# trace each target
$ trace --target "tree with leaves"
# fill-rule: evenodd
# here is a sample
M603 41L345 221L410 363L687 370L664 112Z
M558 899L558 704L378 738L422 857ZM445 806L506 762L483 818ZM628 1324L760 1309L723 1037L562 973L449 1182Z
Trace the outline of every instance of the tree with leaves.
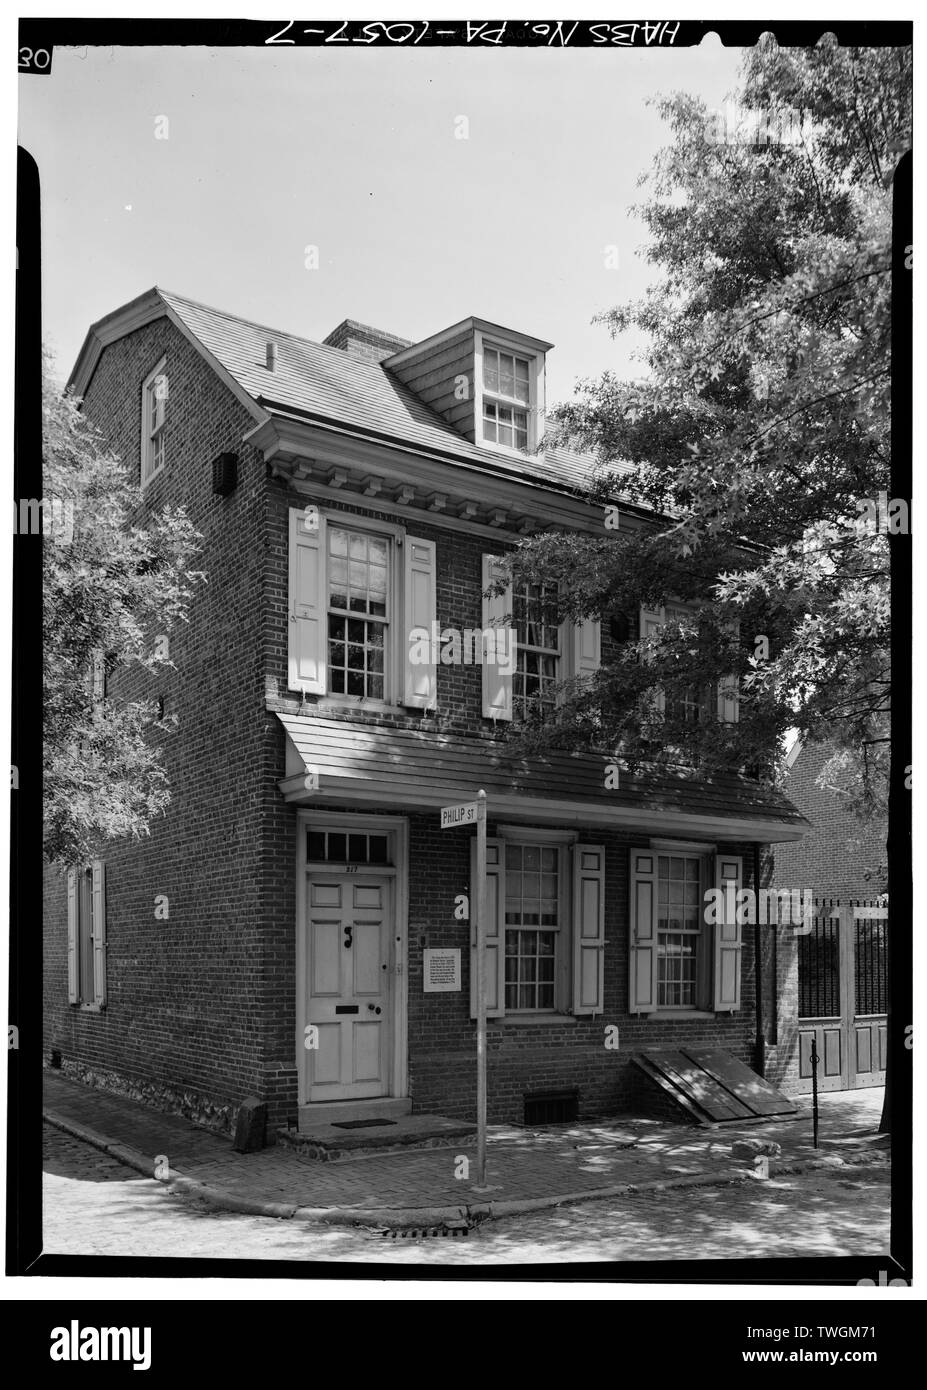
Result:
M698 100L680 92L657 102L673 138L640 181L649 194L637 211L649 232L644 255L659 273L643 298L599 316L612 333L642 332L647 376L630 382L609 373L579 385L576 398L553 412L547 439L592 453L598 466L590 497L604 507L602 536L543 534L524 539L510 561L516 583L555 585L560 617L599 616L619 638L640 608L662 612L665 622L617 644L595 679L568 686L556 711L513 732L526 748L550 744L620 748L629 766L685 757L709 772L732 765L774 778L782 734L791 727L837 746L823 773L863 815L885 809L889 713L889 544L905 528L907 504L890 499L890 303L891 179L897 160L910 143L911 57L909 49L845 48L825 38L813 49L782 49L768 36L744 58L736 105L747 121L723 123ZM718 721L709 693L736 675L741 693L738 722ZM657 525L608 508L619 496L658 515ZM765 138L787 112L801 117L780 122L789 139L771 143ZM760 112L760 142L751 139L749 114Z
M86 862L107 840L148 835L152 819L164 811L171 797L158 738L171 732L171 718L161 718L157 701L140 697L103 698L104 680L131 690L132 675L170 666L169 636L186 618L196 587L206 576L192 567L200 539L182 508L164 507L142 526L135 523L142 496L121 462L81 411L76 398L59 392L51 380L51 362L46 354L43 377L44 803L44 855L46 862L68 867Z
M907 544L907 499L890 498L891 184L896 163L911 144L911 49L841 47L831 35L811 49L782 49L768 36L745 55L736 107L760 114L761 143L740 137L751 121L721 121L690 95L678 93L657 103L673 137L641 180L649 195L638 210L649 234L644 254L659 273L642 300L605 311L600 320L614 333L642 331L647 377L627 382L610 373L580 384L576 399L555 411L549 441L572 443L596 456L598 477L590 496L603 504L601 537L544 534L524 540L510 561L516 583L554 586L561 617L600 616L618 641L595 678L568 686L555 713L512 732L526 748L553 743L622 750L630 766L683 758L706 772L736 766L773 779L782 772L782 736L789 727L836 748L819 776L864 818L886 814L890 725L890 547ZM723 722L704 695L734 676L740 681L739 720ZM618 529L608 530L608 503L619 497L642 504L662 518L654 525L617 511ZM627 617L644 609L665 618L633 636ZM790 139L768 143L779 113ZM881 1129L890 1129L889 1078Z

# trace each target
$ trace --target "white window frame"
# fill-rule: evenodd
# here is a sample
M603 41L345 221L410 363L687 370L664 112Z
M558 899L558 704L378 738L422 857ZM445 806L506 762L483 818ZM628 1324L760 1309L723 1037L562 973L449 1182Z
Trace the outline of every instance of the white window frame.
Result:
M697 616L699 610L697 605L688 602L671 600L669 604L663 605L658 609L648 609L642 604L639 615L641 634L643 638L643 612L655 613L659 610L661 627L667 623L667 609L683 613L689 616ZM699 695L698 704L700 715L699 722L705 724L712 713L711 697L714 692L712 687L707 686ZM662 716L665 717L666 694L662 686L655 686L657 708Z
M369 709L388 709L400 704L403 687L403 653L397 637L397 628L402 612L402 552L405 541L405 528L395 524L342 511L325 509L326 531L332 526L347 530L366 531L387 541L389 553L387 576L386 631L384 645L384 690L382 699L337 693L327 688L324 696L319 696L317 708L321 711L326 707ZM330 664L328 660L329 602L329 563L328 541L326 533L324 559L324 628L326 687L330 687Z
M723 689L729 684L729 680L723 680L707 683L699 694L700 723L707 724L719 713ZM639 624L641 637L643 637L643 614L660 612L660 626L667 622L667 609L675 610L691 616L697 616L699 609L698 605L691 602L672 600L658 609L649 609L642 605L639 610ZM665 716L665 692L662 687L655 687L657 698L657 706L661 714ZM734 677L733 684L735 703L739 705L740 681ZM740 629L738 618L736 630L738 637Z
M474 355L474 386L475 434L479 446L521 460L534 452L543 434L544 386L544 356L501 334L485 334L480 330L475 330ZM489 400L516 408L522 408L517 402L491 392L484 392L483 381L484 352L487 348L527 360L529 368L529 400L525 408L527 416L527 444L524 450L485 439L483 431L483 411L484 393Z
M528 710L521 708L522 697L516 689L519 678L518 656L523 651L528 651L555 656L556 670L552 685L557 686L572 675L569 665L567 655L569 648L567 631L569 623L544 624L553 627L557 637L557 647L555 652L551 649L532 646L522 643L516 638L515 668L512 677L512 719L518 721L525 719ZM516 594L514 583L512 589L512 629L517 632L515 613ZM557 699L556 694L553 701L555 706Z
M697 850L661 849L654 851L656 869L655 874L655 946L658 956L656 1013L665 1017L712 1012L711 1007L714 976L714 933L706 920L705 892L711 881L712 857L709 851L700 846ZM659 860L674 858L697 859L699 868L699 886L698 903L699 925L697 932L690 929L661 929L659 925L660 908L659 899ZM696 964L693 1001L676 1004L661 1002L659 997L660 983L660 938L679 934L697 937Z
M577 840L576 832L524 827L499 826L496 836L505 849L502 866L501 910L503 915L501 949L505 954L505 935L508 930L526 930L551 931L555 933L554 1003L551 1009L505 1009L500 1018L515 1022L571 1017L573 940L572 900L574 864L569 849ZM558 850L558 911L559 923L556 928L508 928L504 920L506 896L507 850L513 844ZM503 964L503 1006L505 984Z
M160 397L155 397L161 404L160 419L154 432L150 427L150 394L156 390L157 379L163 375L166 364L166 356L163 356L143 382L141 396L141 433L140 484L143 492L149 484L166 469L166 447L164 437L166 423L167 393ZM161 462L157 468L151 468L154 435L159 435L161 447Z

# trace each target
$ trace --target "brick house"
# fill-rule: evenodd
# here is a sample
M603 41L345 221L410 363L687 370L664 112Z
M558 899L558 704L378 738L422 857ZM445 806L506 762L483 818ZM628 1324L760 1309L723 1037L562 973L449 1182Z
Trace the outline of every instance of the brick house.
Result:
M244 1096L265 1099L273 1125L414 1111L471 1119L475 1104L475 1031L471 979L472 828L440 829L439 808L488 794L489 1121L521 1122L538 1092L572 1095L579 1116L623 1111L654 1100L630 1054L650 1047L713 1047L749 1064L756 1034L754 928L706 921L704 891L723 881L752 886L756 848L801 837L807 822L785 798L743 778L606 778L606 758L563 754L528 763L506 757L503 732L565 677L593 671L617 637L594 622L552 626L537 592L486 597L500 557L532 528L602 531L602 512L581 495L589 464L563 449L534 454L543 423L546 342L472 317L415 344L347 320L318 345L154 289L92 325L70 380L87 413L141 480L145 505L184 504L202 535L208 579L170 650L177 668L147 687L180 722L164 749L174 801L142 844L113 844L87 872L47 876L45 997L46 1046L71 1073L227 1128ZM518 642L470 646L509 614ZM656 525L644 509L622 504L621 526ZM463 636L461 650L421 640L451 630ZM737 718L736 692L724 690L717 716ZM628 615L631 635L663 614Z

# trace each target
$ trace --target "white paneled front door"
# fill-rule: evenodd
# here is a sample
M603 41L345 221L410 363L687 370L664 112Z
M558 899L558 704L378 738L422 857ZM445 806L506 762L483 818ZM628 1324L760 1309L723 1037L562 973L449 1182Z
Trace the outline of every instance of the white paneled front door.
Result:
M307 886L307 1013L308 1041L317 1045L304 1048L309 1102L352 1100L389 1095L391 1018L391 991L390 950L392 923L392 882L391 878L337 872L311 876Z

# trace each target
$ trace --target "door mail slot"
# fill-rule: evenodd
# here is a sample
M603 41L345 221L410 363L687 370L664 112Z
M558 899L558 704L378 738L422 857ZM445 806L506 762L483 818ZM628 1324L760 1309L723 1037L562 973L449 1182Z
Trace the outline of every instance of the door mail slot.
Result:
M340 1005L335 1007L335 1014L357 1014L359 1011L359 1005Z

